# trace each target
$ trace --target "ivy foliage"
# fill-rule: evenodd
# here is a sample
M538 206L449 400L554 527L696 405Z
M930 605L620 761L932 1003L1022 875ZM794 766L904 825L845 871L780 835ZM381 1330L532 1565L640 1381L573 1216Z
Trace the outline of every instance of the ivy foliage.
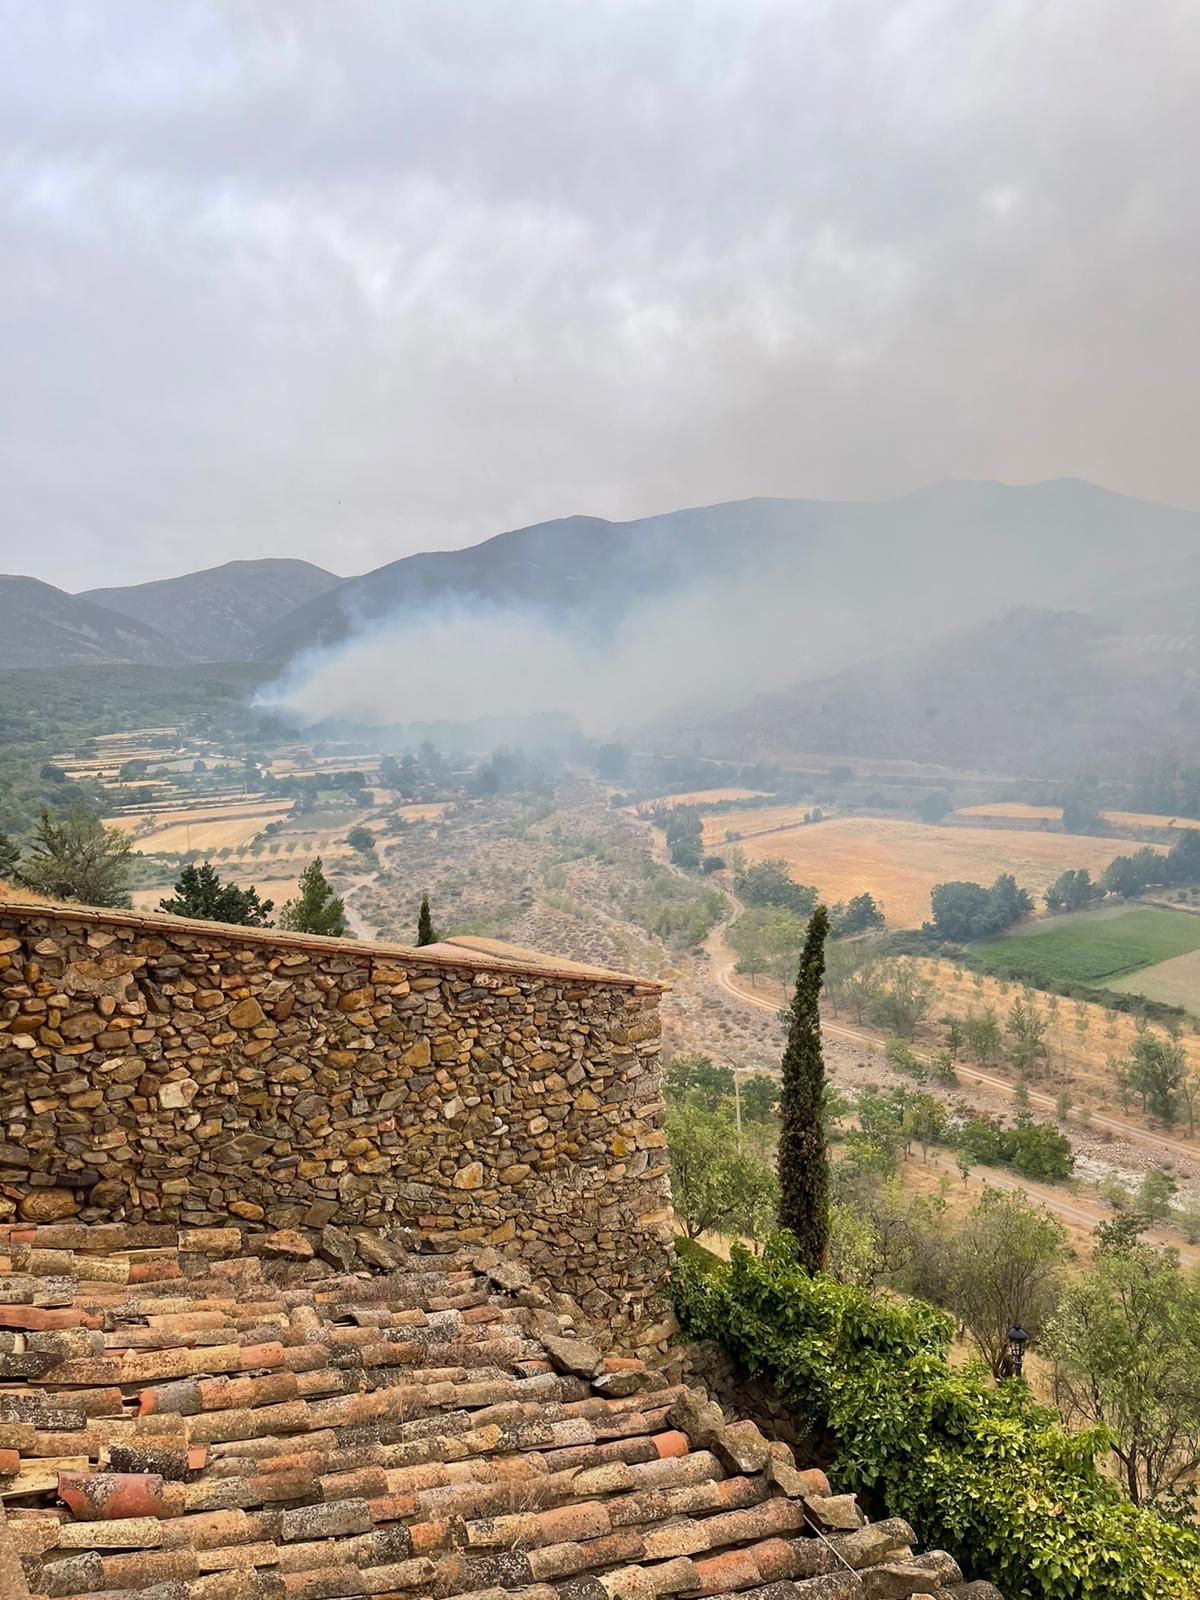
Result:
M1036 1403L1020 1381L992 1387L981 1364L951 1370L946 1360L954 1329L950 1318L922 1301L894 1304L801 1268L793 1239L783 1234L771 1239L760 1259L735 1244L729 1265L703 1273L685 1259L677 1263L673 1286L680 1322L690 1336L718 1340L751 1376L767 1380L817 1435L833 1441L832 1473L843 1489L868 1492L915 1527L926 1545L947 1548L970 1575L989 1578L1012 1600L1194 1600L1200 1592L1200 1532L1130 1503L1096 1469L1093 1456L1107 1444L1102 1431L1068 1434L1053 1411Z

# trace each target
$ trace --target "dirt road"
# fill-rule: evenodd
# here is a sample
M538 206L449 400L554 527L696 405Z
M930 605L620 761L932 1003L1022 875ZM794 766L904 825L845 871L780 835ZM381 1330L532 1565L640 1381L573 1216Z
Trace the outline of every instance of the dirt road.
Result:
M976 1168L994 1188L1026 1194L1069 1223L1091 1230L1114 1215L1109 1207L1085 1196L1066 1192L1061 1186L1039 1183L995 1168ZM704 945L716 985L729 996L774 1016L780 1010L781 998L767 998L744 987L734 972L734 958L724 936L743 908L730 894L731 910L713 929ZM1095 1115L1090 1125L1104 1129L1158 1154L1185 1158L1191 1167L1197 1160L1197 1152L1189 1145L1116 1118ZM829 1036L883 1055L884 1044L878 1037L823 1017L822 1032ZM1012 1098L1014 1085L1001 1077L956 1063L958 1077ZM1158 1245L1175 1247L1186 1266L1200 1265L1200 1250L1182 1243L1178 1235L1161 1230L1152 1230L1149 1235ZM931 1152L929 1161L957 1177L958 1170L951 1156L943 1152ZM1047 1095L1030 1092L1030 1103L1053 1112L1056 1102Z
M1125 1120L1093 1113L1088 1124L1093 1128L1100 1129L1174 1159L1182 1158L1190 1164L1195 1163L1200 1153L1193 1145L1150 1130ZM781 1003L752 993L738 983L732 962L727 958L715 967L716 982L725 992L761 1009L775 1013ZM1010 1081L956 1061L955 1071L960 1081L973 1082L1010 1097L1015 1094L1015 1086ZM838 1022L822 1019L822 1029L825 1034L850 1041L875 1051L882 1051L884 1046L879 1038ZM1030 1105L1053 1112L1057 1103L1053 1097L1030 1089ZM928 1060L920 1051L913 1051L918 1059Z

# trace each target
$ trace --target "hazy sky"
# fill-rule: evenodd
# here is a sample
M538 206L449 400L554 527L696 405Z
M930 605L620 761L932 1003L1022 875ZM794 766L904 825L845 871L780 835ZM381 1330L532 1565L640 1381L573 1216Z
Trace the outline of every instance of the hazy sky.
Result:
M0 75L0 569L29 572L69 588L158 577L244 555L299 555L349 574L420 548L468 543L504 528L579 510L618 518L751 494L878 497L942 477L1085 476L1132 493L1200 506L1198 236L1194 154L1200 140L1200 15L1193 0L478 0L52 0L0 0L4 52Z

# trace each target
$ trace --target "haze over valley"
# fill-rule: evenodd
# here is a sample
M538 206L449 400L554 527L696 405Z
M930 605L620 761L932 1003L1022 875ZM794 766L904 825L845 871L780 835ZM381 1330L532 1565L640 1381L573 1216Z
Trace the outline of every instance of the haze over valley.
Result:
M1194 5L1103 0L728 0L543 4L105 0L11 11L0 73L3 390L0 412L0 1254L0 1600L265 1600L417 1595L1010 1600L1196 1600L1200 1574L1200 424Z

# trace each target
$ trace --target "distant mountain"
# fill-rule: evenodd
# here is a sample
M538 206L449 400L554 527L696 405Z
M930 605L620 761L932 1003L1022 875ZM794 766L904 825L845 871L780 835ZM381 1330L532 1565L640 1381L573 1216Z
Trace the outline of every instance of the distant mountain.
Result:
M110 664L174 665L188 659L167 637L142 623L33 578L0 575L0 667L51 667Z
M1102 774L1122 773L1139 753L1177 748L1193 750L1200 719L1200 635L1122 631L1102 615L1020 608L940 637L918 648L896 652L752 701L722 716L666 719L652 733L658 746L743 761L772 761L892 759L940 764L971 771L1060 778L1091 769Z
M752 499L618 523L577 516L510 531L465 550L418 554L387 564L302 604L261 638L257 659L284 661L310 648L335 644L382 620L426 619L439 608L499 606L533 613L600 637L638 601L710 581L722 585L758 573L772 586L795 585L797 626L834 608L878 646L888 641L888 625L913 620L929 631L1030 601L1054 607L1092 606L1110 596L1135 568L1200 552L1200 515L1126 497L1078 480L1054 480L1029 486L947 481L894 500L875 502Z
M751 499L622 522L578 516L511 530L467 549L411 555L344 582L305 561L245 561L144 585L92 590L74 598L30 579L28 612L0 631L0 665L257 660L280 664L316 647L337 645L371 626L503 610L548 623L574 638L603 643L638 606L637 625L653 636L661 601L700 595L700 634L673 633L677 653L700 652L730 625L753 626L761 603L786 614L769 680L783 685L809 672L814 658L839 666L1024 605L1064 611L1111 607L1117 631L1151 632L1166 611L1180 633L1198 616L1187 579L1200 561L1200 514L1124 497L1076 479L1022 486L951 481L880 502ZM759 633L774 652L776 632L760 626Z
M186 658L199 662L251 660L264 636L296 609L336 588L343 580L302 559L235 560L215 568L144 584L87 591L79 597L130 618L165 635Z
M365 626L391 617L400 620L427 617L434 608L481 605L527 611L554 618L567 627L607 628L641 595L681 588L708 571L733 569L745 548L782 545L794 538L803 519L797 508L820 503L753 500L619 523L593 517L575 516L512 530L467 549L416 554L382 566L297 609L263 640L258 658L283 661L311 647L337 644Z

